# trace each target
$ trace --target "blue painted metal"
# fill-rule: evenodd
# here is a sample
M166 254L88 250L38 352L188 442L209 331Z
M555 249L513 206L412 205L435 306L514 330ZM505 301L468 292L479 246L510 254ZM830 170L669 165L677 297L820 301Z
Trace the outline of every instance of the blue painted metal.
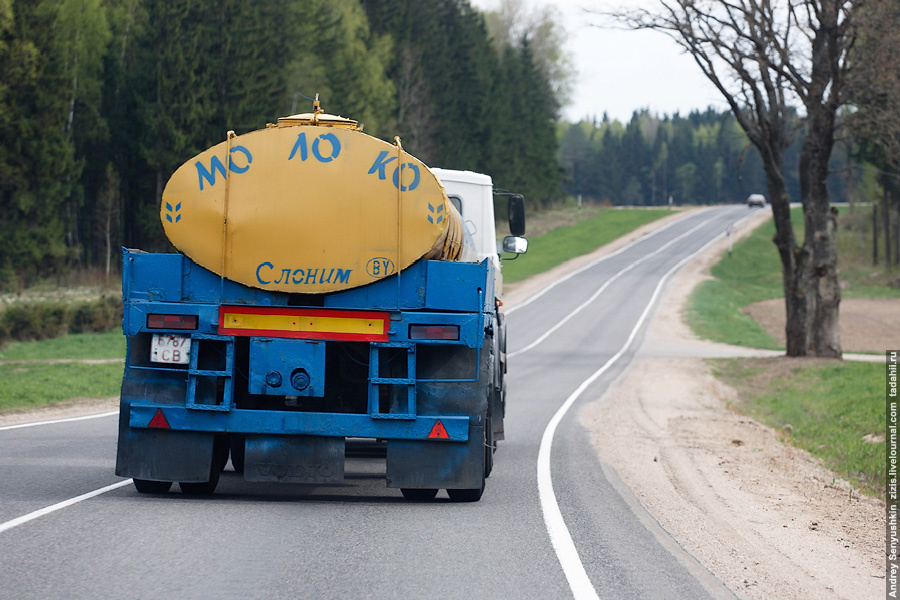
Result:
M125 304L123 330L129 338L126 368L122 386L117 474L149 480L202 481L208 477L214 445L233 434L255 439L247 464L257 470L249 477L268 481L337 481L342 462L342 437L388 439L388 485L403 487L476 488L479 485L492 354L487 343L494 312L493 268L487 260L480 264L421 260L397 274L372 284L320 297L319 308L390 311L389 342L369 343L367 380L354 385L352 403L330 409L325 371L340 363L334 342L278 338L218 336L219 305L297 306L297 296L251 288L217 276L178 254L151 254L124 250L123 299ZM149 334L168 330L147 330L147 314L198 315L197 331L172 331L192 335L191 361L187 368L148 362ZM459 328L459 340L409 340L409 325L451 325ZM278 397L312 396L305 410L261 410L278 405ZM157 410L162 409L171 430L147 427ZM309 388L298 392L290 382L301 369L309 377ZM428 436L440 421L449 439L431 439ZM392 400L387 410L378 401L386 395ZM309 412L310 406L318 410L347 410L352 412ZM328 371L329 385L338 379L335 371ZM212 350L215 361L199 354Z
M288 339L266 338L251 338L250 343L249 374L249 393L267 395L292 395L308 397L320 397L325 395L325 342ZM309 375L309 386L302 390L295 389L292 384L292 376L297 369L302 369ZM280 385L272 385L266 381L268 374L273 372L280 374Z
M230 411L233 403L234 377L234 342L232 337L203 334L193 334L192 338L190 362L188 372L188 384L186 398L186 407L192 409L218 411ZM199 369L198 362L202 340L212 340L225 343L226 357L224 370ZM202 379L214 380L217 387L219 378L223 380L224 387L223 396L221 403L206 403L198 401L197 395L198 385Z
M373 419L369 415L338 413L316 413L236 409L226 413L188 410L184 407L133 403L130 408L129 427L136 429L146 429L157 410L161 407L172 431L182 431L303 435L311 435L331 437L363 437L367 438L419 440L430 443L453 442L464 442L468 440L470 418L466 416L450 415L419 416L412 420L390 419ZM427 438L437 422L441 421L448 434L449 439L435 439Z
M369 357L368 394L368 413L374 418L416 419L416 361L415 344L403 342L389 342L387 343L371 343ZM407 377L403 378L380 377L381 350L386 348L394 348L405 350L407 355ZM386 413L379 412L379 386L401 386L406 388L407 405L405 410L400 409Z
M324 295L324 308L372 310L430 310L493 314L493 281L487 259L480 264L455 262L421 260L399 273L372 284L350 290ZM287 306L290 294L253 288L223 279L179 254L149 253L124 249L123 277L124 299L126 303L144 301L159 302L210 304L253 304L263 306ZM183 314L174 309L170 314Z
M125 300L148 300L168 302L179 302L182 298L181 276L183 257L178 254L150 254L123 249L123 289L125 293Z

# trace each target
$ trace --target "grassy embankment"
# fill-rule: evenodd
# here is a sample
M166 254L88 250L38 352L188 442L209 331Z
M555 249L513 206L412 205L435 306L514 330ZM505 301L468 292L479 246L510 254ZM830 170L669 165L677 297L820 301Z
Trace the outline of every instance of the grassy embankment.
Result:
M874 436L885 431L884 396L884 364L786 359L736 359L711 361L715 375L739 391L737 409L780 431L786 440L822 459L824 465L869 494L882 495L884 487L883 467L885 443ZM752 319L740 312L741 308L756 301L782 297L780 264L772 239L774 226L771 220L735 246L733 257L723 259L711 270L715 279L699 286L691 300L688 321L697 334L710 339L741 345L765 348L779 348L774 340ZM844 297L899 297L900 291L888 285L898 274L871 266L871 234L866 232L864 225L870 217L858 208L856 214L842 216L839 237L840 273L845 286ZM802 221L798 210L794 222Z
M18 409L25 409L83 398L100 398L116 396L121 382L123 365L119 361L99 363L82 361L118 359L124 356L125 347L124 338L119 330L103 333L72 334L54 339L31 342L8 342L0 352L0 361L10 361L0 363L0 412ZM80 362L55 362L75 359Z
M769 349L784 349L751 317L742 313L740 309L755 302L784 297L783 292L780 261L772 239L775 233L774 222L769 220L745 239L735 245L733 256L724 258L712 268L711 273L715 279L701 284L693 294L687 316L689 325L701 337L730 344ZM900 287L891 284L900 277L900 271L871 265L871 213L866 209L857 208L854 214L841 214L838 241L839 270L843 284L843 298L881 298L900 297ZM801 208L794 208L792 214L797 240L803 240L803 222Z
M528 252L514 260L505 261L503 265L504 283L512 283L523 280L533 275L546 271L571 259L588 253L648 223L672 214L668 209L610 209L600 209L588 218L575 223L554 228L529 238ZM540 230L541 215L537 215L535 226ZM535 230L534 226L529 222L529 230Z
M0 412L28 408L82 398L100 398L118 395L123 368L121 363L94 364L85 362L54 364L50 361L62 359L90 360L120 358L124 356L125 344L121 333L117 330L99 334L79 334L32 342L9 342L0 349ZM602 209L590 206L582 210L571 207L529 216L530 245L528 253L513 261L504 261L505 282L514 282L553 267L575 257L589 252L649 222L671 214L668 209Z

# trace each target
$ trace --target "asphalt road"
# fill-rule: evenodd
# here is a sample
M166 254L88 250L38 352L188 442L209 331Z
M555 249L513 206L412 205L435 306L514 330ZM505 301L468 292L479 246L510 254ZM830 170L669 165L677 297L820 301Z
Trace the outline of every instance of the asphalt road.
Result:
M213 498L191 498L174 491L163 497L142 496L114 474L116 423L115 416L0 430L0 599L55 598L508 598L512 599L585 598L670 599L731 598L727 589L661 531L609 469L599 462L577 417L579 407L602 394L629 365L664 280L679 263L725 231L726 225L748 215L746 206L730 206L694 212L544 291L540 297L519 305L509 313L510 365L506 436L495 456L495 467L482 500L473 504L450 503L443 491L432 504L407 503L398 490L385 488L383 459L349 458L346 483L336 486L250 484L227 468ZM125 485L43 514L35 512L120 482Z

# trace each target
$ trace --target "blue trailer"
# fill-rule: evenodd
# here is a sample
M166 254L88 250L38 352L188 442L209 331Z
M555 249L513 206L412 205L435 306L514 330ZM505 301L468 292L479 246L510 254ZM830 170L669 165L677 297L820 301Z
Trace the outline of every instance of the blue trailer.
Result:
M347 438L367 438L385 447L387 485L413 500L430 500L443 488L454 501L478 501L491 470L497 440L502 438L505 407L505 325L502 313L500 263L493 228L493 202L489 177L468 172L438 171L456 209L468 220L468 230L490 222L466 240L480 257L470 262L420 259L405 269L360 287L321 294L294 293L253 288L212 272L182 254L124 250L123 282L124 318L127 351L122 388L116 473L133 479L139 493L165 493L175 481L188 494L212 494L229 459L248 481L331 485L343 481ZM522 197L509 200L513 228L523 234ZM524 237L509 237L500 251L524 252Z

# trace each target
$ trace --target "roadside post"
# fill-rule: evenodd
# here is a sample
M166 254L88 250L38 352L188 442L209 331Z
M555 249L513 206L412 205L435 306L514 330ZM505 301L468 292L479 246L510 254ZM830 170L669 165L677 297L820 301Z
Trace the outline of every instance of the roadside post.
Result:
M736 231L735 224L732 222L727 226L725 231L729 244L728 252L729 258L732 256L733 250L733 235Z

